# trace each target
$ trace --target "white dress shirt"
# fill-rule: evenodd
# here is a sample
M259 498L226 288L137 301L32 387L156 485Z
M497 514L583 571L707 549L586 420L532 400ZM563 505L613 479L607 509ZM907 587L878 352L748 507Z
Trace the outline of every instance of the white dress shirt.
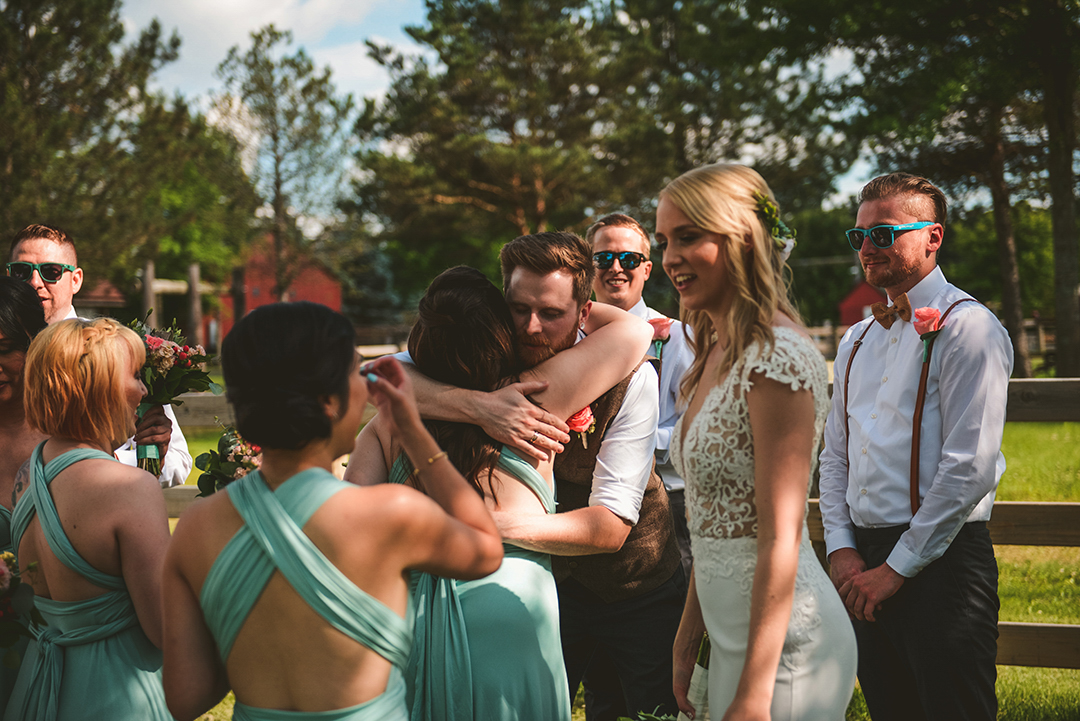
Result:
M660 352L661 368L659 379L660 405L655 447L656 469L668 491L684 490L685 482L672 465L669 452L672 430L685 410L685 404L681 403L679 397L681 381L694 359L694 352L684 331L689 332L689 328L677 320L672 320L668 341L662 344ZM647 306L642 299L628 311L635 316L647 320L667 317ZM655 346L649 353L655 353Z
M872 316L851 327L840 343L834 366L834 388L820 467L820 506L824 522L827 552L856 546L854 529L911 524L887 559L889 567L906 577L912 577L943 554L965 522L989 520L998 483L1006 465L1001 449L1009 379L1013 365L1013 352L1008 334L996 317L981 304L970 302L958 305L949 315L934 345L928 378L919 453L919 511L912 517L910 503L910 459L913 417L921 370L924 344L912 323L897 319L888 331L878 323L867 332L851 367L848 407L850 437L844 435L844 375L854 342L873 321ZM943 312L954 302L970 296L949 283L937 267L907 294L912 308L931 307Z
M184 484L191 470L193 463L186 441L171 405L167 403L164 407L165 414L172 424L171 436L168 449L162 464L162 472L159 478L160 485L164 488ZM133 467L138 466L136 446L133 436L113 453L120 462ZM64 319L80 318L72 306Z

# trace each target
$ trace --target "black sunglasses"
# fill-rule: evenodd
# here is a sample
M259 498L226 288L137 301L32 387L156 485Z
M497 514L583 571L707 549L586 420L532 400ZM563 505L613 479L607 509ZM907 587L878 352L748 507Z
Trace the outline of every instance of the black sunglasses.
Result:
M11 262L6 265L9 276L21 281L29 282L32 278L33 272L37 270L42 280L47 283L57 283L66 271L74 272L76 267L68 264L47 262L48 263Z
M621 267L625 270L632 270L638 267L642 263L648 260L646 256L638 252L628 251L618 252L605 251L593 253L593 261L597 268L604 270L612 267L614 260L618 259Z
M917 222L900 225L880 225L865 229L856 228L845 231L847 237L852 248L856 251L860 251L865 237L869 237L874 246L880 249L889 248L895 241L895 236L911 230L924 228L936 224L932 222Z

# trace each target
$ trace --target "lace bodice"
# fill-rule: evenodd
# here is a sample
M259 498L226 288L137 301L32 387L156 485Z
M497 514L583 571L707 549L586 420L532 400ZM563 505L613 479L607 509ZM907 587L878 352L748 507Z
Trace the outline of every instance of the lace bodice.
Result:
M820 440L828 410L826 365L819 351L804 336L792 329L776 326L773 351L763 358L759 344L751 345L735 363L722 383L711 389L683 438L683 417L675 426L671 448L672 463L685 480L689 527L692 536L708 538L737 538L757 535L757 513L754 501L754 450L746 396L753 384L751 376L757 374L790 386L794 390L809 389L813 395L815 414L811 477L816 466Z

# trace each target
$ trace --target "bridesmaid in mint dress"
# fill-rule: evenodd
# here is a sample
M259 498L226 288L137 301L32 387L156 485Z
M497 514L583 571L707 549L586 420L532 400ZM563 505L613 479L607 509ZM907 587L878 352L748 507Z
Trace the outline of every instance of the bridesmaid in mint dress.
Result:
M42 303L28 283L6 276L0 276L0 448L5 449L0 455L0 552L14 552L10 531L12 495L20 468L28 461L33 450L46 437L27 423L23 402L23 371L27 349L31 341L46 325ZM0 711L5 708L18 672L18 666L11 668L0 662ZM20 660L24 655L29 639L23 636L10 651L0 649L0 655L15 653Z
M169 538L165 503L156 479L144 471L118 463L110 452L133 433L135 411L146 391L138 375L144 359L144 345L135 333L110 319L74 320L61 321L41 332L30 345L25 367L25 403L30 424L51 438L35 448L30 461L28 487L19 490L12 516L12 538L22 569L36 563L36 570L25 575L37 593L36 605L49 625L36 627L4 717L8 721L34 720L51 721L96 718L115 720L169 719L161 683L161 567Z
M342 316L313 302L262 306L243 318L224 341L222 355L225 382L241 436L262 448L261 468L187 510L177 526L165 563L164 683L169 707L177 719L195 719L219 702L231 687L235 694L234 718L249 721L307 720L406 721L403 673L412 645L412 619L405 573L412 569L472 580L497 570L503 556L498 534L483 503L453 468L420 421L407 378L393 359L382 360L360 374L352 325ZM369 398L402 438L406 455L421 468L431 491L427 497L407 487L358 488L331 475L331 465L351 448Z
M452 581L425 573L411 578L417 614L414 648L407 674L412 721L472 719L479 721L570 721L569 695L560 642L557 592L549 555L504 542L504 561L498 572L476 581ZM437 276L420 302L418 319L410 334L409 349L419 371L437 381L472 390L491 391L516 378L517 358L513 321L501 292L477 270L460 265ZM585 327L586 339L521 375L521 380L551 381L548 389L531 396L550 413L568 419L632 371L644 356L652 336L649 325L613 307L595 304ZM551 458L542 463L524 461L509 449L498 445L474 425L428 420L428 426L494 514L549 517L555 513ZM363 485L387 482L412 485L427 491L427 479L400 453L399 440L380 414L360 433L345 478Z

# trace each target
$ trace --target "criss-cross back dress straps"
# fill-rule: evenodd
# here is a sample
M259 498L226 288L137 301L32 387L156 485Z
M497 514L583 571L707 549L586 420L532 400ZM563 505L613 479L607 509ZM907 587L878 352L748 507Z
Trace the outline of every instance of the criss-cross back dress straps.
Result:
M243 544L249 550L258 549L263 560L247 577L208 575L202 594L204 609L223 606L207 598L207 586L222 583L230 589L231 603L223 604L236 609L223 627L221 617L213 621L207 612L208 620L226 659L239 630L274 569L278 569L306 603L331 625L355 640L372 649L400 668L406 665L412 634L408 623L382 603L357 587L335 567L303 532L300 524L266 485L259 473L255 472L228 487L229 496L246 525L240 530L255 542ZM332 488L331 492L318 494L322 501L346 486L322 469L311 469L291 479L278 490L294 495L313 485ZM308 506L307 518L318 508ZM244 554L251 566L252 554Z

